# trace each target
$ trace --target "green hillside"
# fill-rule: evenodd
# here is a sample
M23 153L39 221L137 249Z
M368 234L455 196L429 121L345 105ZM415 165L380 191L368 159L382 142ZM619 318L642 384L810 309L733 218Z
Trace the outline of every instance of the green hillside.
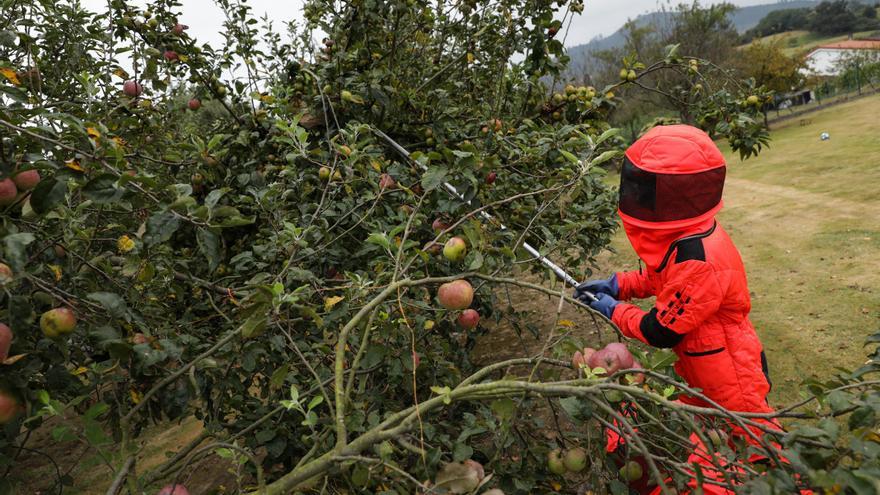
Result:
M753 40L752 43L765 43L782 41L785 53L791 55L803 54L811 50L816 47L826 44L843 41L848 39L849 35L827 36L803 30L796 30L771 35ZM854 38L859 38L876 37L880 35L877 31L866 31L854 33Z

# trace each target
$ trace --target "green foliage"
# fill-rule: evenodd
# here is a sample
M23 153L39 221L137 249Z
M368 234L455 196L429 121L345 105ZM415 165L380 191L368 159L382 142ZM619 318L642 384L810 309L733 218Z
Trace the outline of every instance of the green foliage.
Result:
M582 10L582 2L466 1L447 11L419 1L334 3L314 0L305 3L307 23L290 42L252 18L248 5L225 0L227 44L219 48L200 44L176 28L175 2L154 2L144 11L114 0L107 11L92 15L74 6L49 1L9 3L1 45L0 178L36 168L43 180L1 211L0 260L13 267L14 281L2 287L0 318L15 332L10 361L0 369L1 386L23 401L27 410L4 427L0 459L12 471L16 449L29 431L63 419L55 440L75 439L114 466L140 451L138 434L150 424L192 415L202 420L226 458L247 459L259 481L265 473L271 493L286 493L325 474L333 488L412 492L412 480L434 479L439 471L457 479L468 460L477 459L494 472L493 483L513 492L544 490L553 479L540 464L546 448L530 439L549 426L544 417L523 415L546 402L523 394L533 381L500 380L473 365L470 352L485 329L463 332L433 298L438 283L467 276L476 288L475 305L485 319L525 318L520 328L536 329L528 316L502 302L503 288L548 276L521 247L525 240L582 278L614 229L614 193L604 182L604 169L624 144L608 118L622 100L612 93L636 81L579 89L557 102L544 85L568 62L557 33L559 12ZM675 90L689 95L685 115L747 155L758 151L768 138L746 97L759 89L744 84L710 92L693 91L690 76ZM613 393L614 379L561 380L559 370L542 370L548 397ZM658 62L626 61L635 72L699 72L700 62L670 45ZM56 306L73 309L79 323L70 335L45 336L38 327L41 313ZM459 265L442 260L432 247L454 234L466 239L469 253ZM170 475L181 460L131 478L135 487ZM583 480L608 481L618 468L600 460ZM661 377L671 375L667 353L643 357ZM660 401L677 390L661 380L649 388ZM572 435L585 440L602 436L597 423ZM144 93L126 97L123 81L138 81ZM319 49L310 49L316 28L328 36ZM562 357L572 342L567 334L552 351ZM480 219L482 209L502 220L506 228ZM430 224L438 217L453 227L435 233ZM186 109L192 96L204 101L199 111ZM859 413L859 426L874 421L868 413ZM448 194L444 182L453 185L462 197ZM250 452L262 453L258 469ZM395 142L412 153L404 158Z
M807 29L809 20L809 16L812 9L808 8L798 8L794 9L783 9L770 12L763 18L759 21L758 25L748 30L743 36L743 41L748 42L754 39L768 36L789 31Z

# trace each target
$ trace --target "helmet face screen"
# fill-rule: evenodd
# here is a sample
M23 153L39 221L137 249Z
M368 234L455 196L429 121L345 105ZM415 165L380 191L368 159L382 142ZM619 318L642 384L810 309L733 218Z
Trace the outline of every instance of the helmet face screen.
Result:
M621 178L619 205L621 212L633 218L647 222L667 222L695 218L715 208L721 201L726 170L723 166L695 173L663 174L644 170L638 167L625 157Z

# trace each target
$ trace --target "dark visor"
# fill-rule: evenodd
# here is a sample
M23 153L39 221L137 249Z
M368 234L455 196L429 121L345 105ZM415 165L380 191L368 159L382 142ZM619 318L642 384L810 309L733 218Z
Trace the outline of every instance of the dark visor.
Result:
M650 222L664 222L695 218L707 212L719 204L722 194L726 170L724 166L702 172L689 174L663 174L650 172L639 168L625 156L621 179L619 205L621 212L639 220Z

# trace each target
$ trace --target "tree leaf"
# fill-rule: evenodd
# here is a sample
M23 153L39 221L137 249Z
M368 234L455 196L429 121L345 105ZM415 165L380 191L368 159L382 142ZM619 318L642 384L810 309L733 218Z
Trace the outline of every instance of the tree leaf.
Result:
M87 295L87 299L95 301L102 305L111 315L117 318L121 318L125 316L127 308L125 301L118 294L107 292L94 292Z
M54 178L49 178L39 182L32 192L30 198L31 207L39 216L53 209L64 200L67 190L67 184L63 182L59 182Z
M421 185L425 191L430 191L442 185L447 180L448 172L448 168L438 165L430 167L422 176Z
M387 235L383 233L376 233L374 232L369 235L366 241L368 243L378 245L388 250L391 250L391 244L389 239Z
M117 177L108 173L99 175L92 179L82 187L81 191L86 198L98 204L109 203L116 201L122 196L125 190L116 187Z
M221 259L221 237L209 229L203 228L197 229L197 242L200 250L207 260L209 269L212 273L219 266Z
M28 244L32 243L35 239L34 235L30 233L18 233L8 235L3 238L5 249L5 256L9 262L13 272L23 271L27 257L26 256L26 248Z
M144 242L147 247L150 247L160 243L166 242L180 226L180 219L172 213L168 212L164 212L155 214L148 219L146 226L146 232L144 236Z

